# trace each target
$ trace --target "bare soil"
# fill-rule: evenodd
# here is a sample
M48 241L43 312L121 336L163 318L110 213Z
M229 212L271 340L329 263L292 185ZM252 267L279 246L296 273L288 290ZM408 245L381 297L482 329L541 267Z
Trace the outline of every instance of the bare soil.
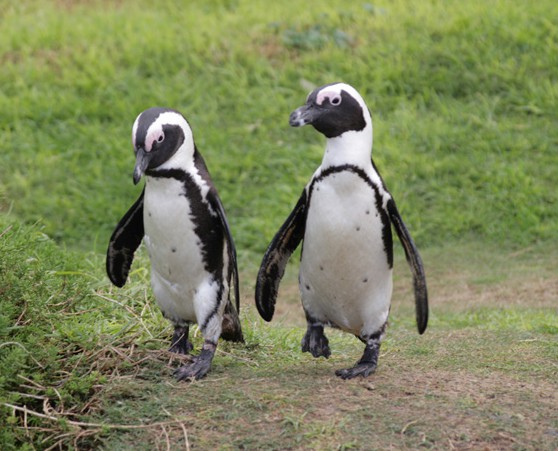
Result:
M298 294L296 264L289 267L280 290L275 317L271 324L259 320L251 295L254 286L243 286L242 315L246 330L247 345L220 344L211 373L204 380L179 384L170 376L181 360L165 351L167 342L155 343L151 350L125 346L110 352L105 362L120 368L90 402L92 412L85 420L92 424L73 431L77 448L100 447L107 449L278 449L315 450L345 449L528 450L558 450L558 345L557 332L558 278L554 256L511 254L485 261L468 260L473 250L458 257L442 251L425 254L430 296L431 323L423 336L416 334L410 276L403 257L397 258L391 324L383 344L377 372L367 379L342 381L333 374L336 369L352 366L362 353L362 345L356 338L328 328L332 356L328 359L315 359L299 350L305 322ZM478 311L499 312L511 310L515 323L488 325ZM521 313L548 318L549 330L532 330L521 326ZM244 274L244 281L255 281L255 274ZM460 319L470 317L474 318L456 326ZM125 359L128 370L120 364Z

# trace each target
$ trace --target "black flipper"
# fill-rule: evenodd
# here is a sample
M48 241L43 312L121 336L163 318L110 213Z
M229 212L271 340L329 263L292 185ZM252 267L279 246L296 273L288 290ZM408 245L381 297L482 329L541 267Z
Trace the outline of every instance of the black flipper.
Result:
M195 146L194 161L200 175L210 187L206 199L210 205L217 214L224 231L225 238L227 242L227 250L229 258L228 281L230 287L230 277L232 276L234 288L236 307L237 314L240 310L239 281L237 262L236 250L230 229L223 206L216 189L211 179L206 163Z
M422 334L426 329L428 321L428 298L425 274L421 257L398 211L394 200L390 199L387 204L387 211L394 226L399 239L403 246L407 261L412 271L413 277L415 296L416 318L419 334Z
M207 167L203 158L196 148L194 155L195 164L201 177L203 178L210 188L207 194L206 199L212 209L217 215L221 226L224 232L229 260L227 271L227 280L230 288L231 286L231 277L234 287L234 291L236 310L231 301L229 288L229 297L226 301L225 309L222 320L222 327L221 338L229 341L238 342L244 342L239 316L240 308L239 281L236 250L234 242L226 216L224 208L209 174Z
M264 256L258 273L256 285L255 298L257 309L264 320L271 321L274 313L279 284L284 273L286 265L290 257L301 241L304 236L306 221L306 211L307 197L306 190L304 190L297 204L285 222L281 227L270 244Z
M230 300L230 295L223 315L221 338L234 342L244 342L243 334L239 317L240 309L239 281L236 251L235 246L221 201L215 190L211 189L208 193L207 198L208 202L217 213L224 231L225 238L227 242L227 249L229 260L228 276L229 287L231 280L231 275L233 280L235 301L236 303L236 311Z
M106 264L107 275L115 286L120 287L125 285L134 256L135 251L139 246L144 236L143 209L145 187L140 196L120 221L116 227L110 239L107 251Z
M219 197L214 189L210 189L207 195L207 200L218 215L220 221L224 231L226 242L227 240L227 246L229 261L229 275L232 271L232 276L234 288L234 292L236 304L236 309L239 314L240 310L239 281L236 250L235 246L225 213L224 208Z

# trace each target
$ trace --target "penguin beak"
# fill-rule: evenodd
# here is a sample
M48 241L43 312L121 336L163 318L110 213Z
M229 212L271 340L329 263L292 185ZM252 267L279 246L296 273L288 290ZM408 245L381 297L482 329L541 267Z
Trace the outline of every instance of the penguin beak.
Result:
M137 149L136 156L136 162L133 174L133 179L134 185L138 183L143 175L149 164L150 158L150 154L141 147Z
M307 104L300 107L291 113L289 120L289 124L294 127L298 127L313 123L318 117L321 112L312 105Z

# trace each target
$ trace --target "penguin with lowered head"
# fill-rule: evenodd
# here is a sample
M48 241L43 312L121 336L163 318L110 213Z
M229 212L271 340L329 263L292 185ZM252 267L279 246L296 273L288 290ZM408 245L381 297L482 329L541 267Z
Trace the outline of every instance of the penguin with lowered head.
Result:
M223 206L202 157L196 148L191 127L182 114L172 109L155 107L142 112L133 123L132 139L136 160L133 176L134 185L145 175L146 185L137 200L119 222L111 236L107 252L106 269L110 280L120 288L126 283L135 252L143 240L151 263L151 283L154 296L163 314L175 326L170 350L179 354L188 355L193 347L189 339L189 326L194 323L198 324L204 339L201 353L175 371L175 376L178 380L203 378L210 369L219 338L237 342L244 342L239 317L239 282L235 247ZM232 303L230 297L231 283L234 287L236 307Z

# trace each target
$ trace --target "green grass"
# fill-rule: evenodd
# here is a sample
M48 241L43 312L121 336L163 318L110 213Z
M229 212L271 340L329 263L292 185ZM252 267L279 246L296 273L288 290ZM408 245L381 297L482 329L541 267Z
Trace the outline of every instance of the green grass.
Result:
M437 449L556 449L558 430L555 413L558 369L557 268L558 198L555 178L558 161L558 11L553 2L413 2L405 0L368 3L333 0L306 3L215 0L202 2L25 0L3 5L0 14L0 386L0 447L7 450L87 447L151 449L189 445L194 448ZM432 308L429 329L423 337L416 334L408 270L398 249L392 315L377 374L366 380L340 382L333 370L353 364L362 351L360 341L336 331L328 331L333 353L328 361L300 353L303 320L296 287L296 256L289 267L279 297L277 319L270 325L259 319L251 299L261 254L320 162L324 141L313 129L291 130L287 119L313 86L339 80L353 84L365 97L374 117L374 158L425 259ZM140 250L125 290L114 289L104 274L104 252L112 229L140 192L132 183L131 125L139 112L153 105L176 107L188 117L228 213L240 258L245 346L220 345L211 374L203 381L177 384L170 374L180 362L165 352L172 332L151 298L147 256Z
M41 2L29 0L5 7L2 15L0 121L2 134L0 176L4 208L26 222L43 221L47 233L61 243L87 250L103 251L112 227L139 191L130 181L133 158L130 142L131 124L140 111L154 105L172 106L186 114L224 200L240 249L261 253L321 159L323 140L312 130L288 129L288 113L303 102L310 87L339 79L353 84L367 99L375 120L375 159L420 245L439 244L465 235L517 246L554 237L558 220L553 176L558 138L556 119L558 50L556 20L558 15L551 0L527 6L522 3L446 2L442 5L401 1L375 5L330 1L317 7L301 8L295 1L272 5L257 2L217 1L186 5L181 2L101 2Z
M445 265L447 248L431 248L423 254L432 272L430 329L421 337L415 331L407 269L400 251L396 263L396 287L390 327L383 345L378 372L370 379L342 382L333 376L334 369L351 366L363 350L359 340L330 329L331 359L314 359L300 352L300 340L305 330L290 318L299 301L293 295L292 267L281 290L280 306L288 309L274 326L261 321L251 303L252 271L244 272L242 316L246 345L220 344L210 376L193 384L174 382L171 370L181 363L166 352L172 331L159 312L148 289L147 260L142 251L133 268L130 282L123 291L112 288L103 273L103 255L63 251L36 226L28 227L3 219L1 224L0 251L2 259L3 290L0 306L0 368L0 416L3 450L31 446L41 449L56 445L120 449L132 446L145 450L167 445L206 448L363 448L372 440L380 447L446 449L448 443L462 447L491 446L549 449L556 445L555 407L558 370L558 318L552 293L518 307L500 307L501 299L511 300L513 294L542 281L548 290L555 288L556 277L534 253L506 259L517 287L503 287L499 265L488 271L481 263L490 260L491 250L460 247L452 268ZM456 307L453 296L464 282L484 291L468 296L471 306ZM471 265L471 255L479 255L479 265ZM479 294L488 292L488 299L479 300ZM450 277L456 267L461 278ZM201 346L199 334L194 345ZM477 283L482 273L487 279Z

